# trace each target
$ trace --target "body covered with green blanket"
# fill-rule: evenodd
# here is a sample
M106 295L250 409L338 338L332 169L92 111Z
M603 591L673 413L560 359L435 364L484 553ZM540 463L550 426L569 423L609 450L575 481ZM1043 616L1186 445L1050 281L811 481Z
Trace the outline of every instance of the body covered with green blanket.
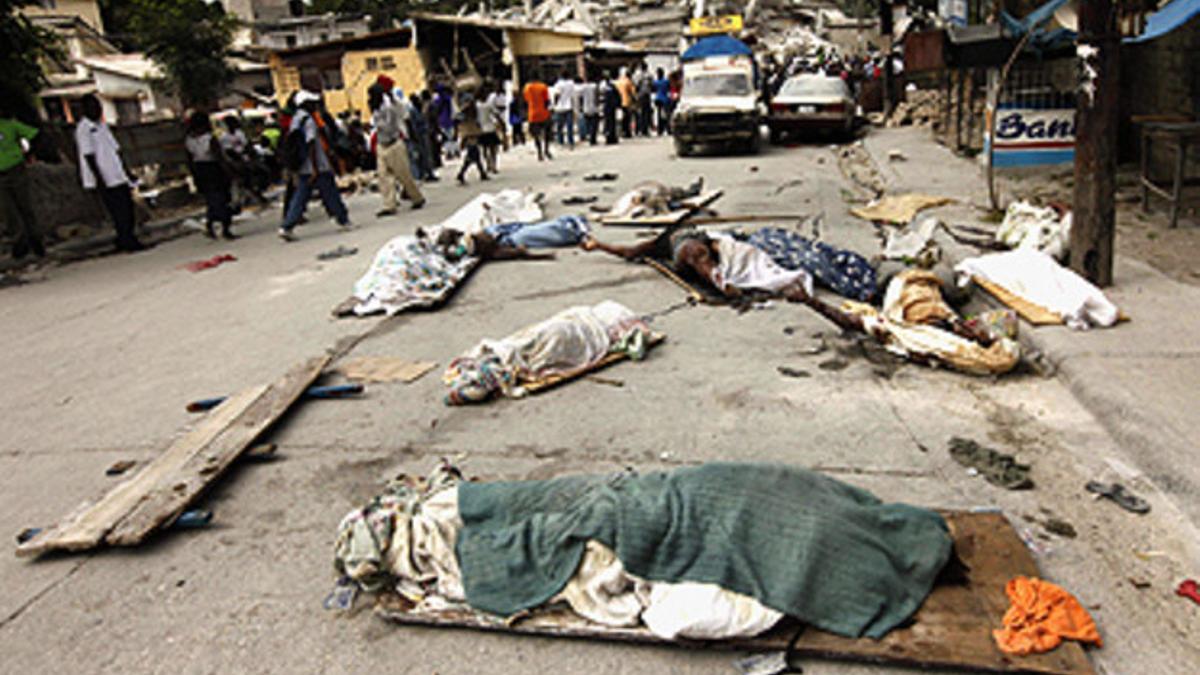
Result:
M481 610L505 616L540 605L560 591L575 572L587 541L593 538L613 549L630 573L652 581L711 583L755 598L767 606L819 628L845 636L879 638L908 619L920 607L951 552L952 543L943 519L937 513L902 504L883 504L870 493L819 474L782 465L716 463L664 473L569 477L543 481L464 483L459 487L459 507L463 525L456 546L469 605Z

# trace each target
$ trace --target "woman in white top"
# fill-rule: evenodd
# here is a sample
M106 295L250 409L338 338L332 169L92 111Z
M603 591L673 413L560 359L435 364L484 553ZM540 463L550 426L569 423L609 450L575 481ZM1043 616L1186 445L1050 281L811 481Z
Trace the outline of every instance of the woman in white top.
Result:
M207 114L202 112L194 112L188 121L185 143L188 154L189 164L197 190L203 195L206 205L206 235L215 240L214 223L221 223L221 236L229 241L238 238L231 231L232 215L230 170L220 144L213 135L211 123Z

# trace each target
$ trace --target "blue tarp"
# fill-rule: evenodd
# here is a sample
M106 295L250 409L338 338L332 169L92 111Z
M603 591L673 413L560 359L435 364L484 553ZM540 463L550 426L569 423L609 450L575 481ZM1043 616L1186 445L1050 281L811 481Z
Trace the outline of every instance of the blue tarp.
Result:
M1200 13L1200 0L1174 0L1171 3L1148 17L1145 30L1141 35L1124 39L1125 43L1138 43L1158 38L1185 24Z
M737 55L752 56L752 51L748 46L739 40L727 35L718 35L701 39L684 52L681 58L685 61L697 60L715 56L733 56Z

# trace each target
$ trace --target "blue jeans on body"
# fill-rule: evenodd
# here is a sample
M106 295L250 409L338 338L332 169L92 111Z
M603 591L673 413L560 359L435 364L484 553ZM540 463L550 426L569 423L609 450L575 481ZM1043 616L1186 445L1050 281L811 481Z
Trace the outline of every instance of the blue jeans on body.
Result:
M318 190L322 201L328 213L332 215L339 225L347 225L349 221L348 214L339 192L332 172L322 172L315 175L303 174L299 176L296 188L288 207L282 227L286 230L292 230L302 217L314 187Z
M556 140L559 145L564 145L564 135L568 145L573 148L575 144L574 115L573 111L554 111L553 116L555 127Z

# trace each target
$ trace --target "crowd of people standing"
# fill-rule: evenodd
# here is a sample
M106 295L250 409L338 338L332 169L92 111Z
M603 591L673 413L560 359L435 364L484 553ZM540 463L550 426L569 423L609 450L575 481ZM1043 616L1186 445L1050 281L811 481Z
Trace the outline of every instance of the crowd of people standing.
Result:
M569 69L560 73L534 72L519 89L508 82L490 80L460 91L447 80L433 81L426 90L407 94L384 74L367 89L368 118L354 112L331 115L319 93L300 90L268 118L249 122L233 112L215 116L205 111L194 111L183 119L187 162L194 186L205 202L205 234L211 238L235 239L234 218L246 206L267 204L267 188L282 181L285 187L278 232L283 240L292 240L315 191L330 218L340 227L350 227L350 217L340 190L365 186L365 174L375 173L382 201L377 217L395 215L403 198L416 210L426 203L420 184L439 181L438 171L457 162L456 180L465 186L471 171L482 181L499 172L501 152L533 141L539 162L553 159L556 148L619 143L622 138L667 134L681 87L681 72L653 71L645 63L586 76ZM96 96L86 96L75 132L82 185L99 196L115 225L118 249L135 252L146 247L136 236L133 181ZM0 198L13 231L13 256L44 255L42 239L33 218L24 166L31 160L27 150L38 129L0 119Z

